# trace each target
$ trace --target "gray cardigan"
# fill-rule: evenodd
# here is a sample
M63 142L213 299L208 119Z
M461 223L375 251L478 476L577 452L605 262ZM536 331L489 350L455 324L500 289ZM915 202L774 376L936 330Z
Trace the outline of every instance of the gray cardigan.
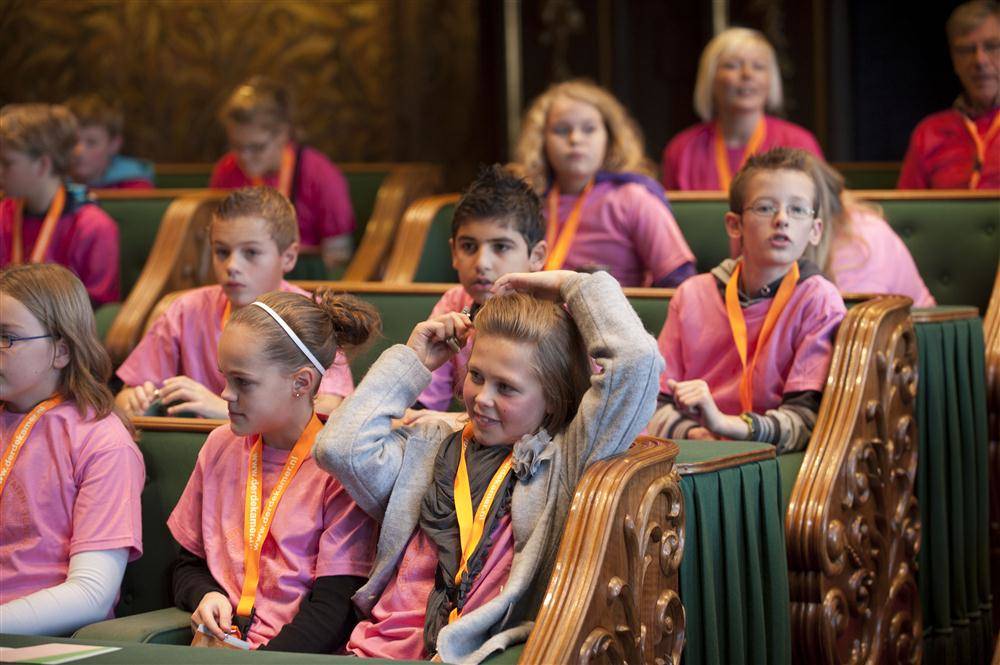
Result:
M565 282L561 293L594 361L604 369L593 376L578 411L566 430L552 439L544 430L514 443L514 468L517 480L512 496L511 513L515 550L507 583L493 599L441 629L437 648L444 662L478 663L492 653L526 640L546 587L577 482L588 464L626 450L646 425L655 408L659 377L664 365L655 341L646 331L615 280L605 273L575 275ZM422 498L430 485L437 449L453 431L441 421L391 430L391 419L400 417L430 382L431 375L408 346L394 345L381 355L352 395L333 414L316 439L313 455L320 466L336 476L364 511L382 523L376 558L368 583L353 596L357 606L368 616L395 571L418 522Z

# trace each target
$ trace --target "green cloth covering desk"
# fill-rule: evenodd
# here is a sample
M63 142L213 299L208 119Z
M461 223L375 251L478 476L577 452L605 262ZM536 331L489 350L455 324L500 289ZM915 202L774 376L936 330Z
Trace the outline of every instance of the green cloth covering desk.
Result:
M992 646L988 516L988 444L983 327L981 319L971 314L965 318L922 322L925 311L940 315L959 312L959 308L939 308L913 311L918 348L920 378L915 408L919 441L916 491L920 505L922 523L918 578L923 613L925 662L984 663L990 662Z
M685 548L680 570L680 595L686 610L687 638L682 660L689 665L732 663L791 663L790 600L779 470L772 445L755 442L711 441L680 441L677 462L685 504Z

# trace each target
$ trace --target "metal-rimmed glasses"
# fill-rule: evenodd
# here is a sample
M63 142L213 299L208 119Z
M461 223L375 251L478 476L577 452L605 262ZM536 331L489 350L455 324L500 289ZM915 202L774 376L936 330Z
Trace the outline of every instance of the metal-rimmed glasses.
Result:
M53 337L53 334L49 334L21 337L8 334L0 334L0 349L4 349L11 348L15 342L20 342Z

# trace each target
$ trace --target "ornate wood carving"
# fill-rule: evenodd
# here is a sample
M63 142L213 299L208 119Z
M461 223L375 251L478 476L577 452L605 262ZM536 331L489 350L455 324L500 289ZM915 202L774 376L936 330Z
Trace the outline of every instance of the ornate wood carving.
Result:
M678 571L684 548L684 506L678 475L672 464L678 452L675 443L641 436L634 447L625 453L593 465L579 482L543 604L520 661L527 663L652 663L678 665L684 644L685 614L678 593Z
M917 458L917 442L913 412L917 383L916 340L909 314L909 299L885 295L852 307L839 330L824 398L813 437L825 445L809 447L792 493L786 521L791 598L794 662L842 663L919 662L921 656L922 624L915 576L920 539L920 523L914 487Z
M994 633L1000 626L1000 609L996 609L1000 603L1000 266L998 266L993 289L984 320L984 333L986 352L986 378L987 388L989 447L989 487L990 505L989 516L990 538L991 583L994 608ZM1000 662L995 657L994 662Z

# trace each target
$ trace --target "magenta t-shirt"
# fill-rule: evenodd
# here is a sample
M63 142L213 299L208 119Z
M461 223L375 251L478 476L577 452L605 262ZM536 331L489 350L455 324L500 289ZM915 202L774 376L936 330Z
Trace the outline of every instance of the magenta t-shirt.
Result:
M396 576L389 582L372 611L371 617L360 622L353 631L346 647L348 652L363 657L404 660L424 660L428 658L424 648L424 628L427 601L433 588L438 564L438 554L436 544L418 527L412 536L397 567ZM514 551L513 528L508 513L497 524L486 560L480 573L474 580L461 615L466 616L498 595L509 576Z
M901 189L968 189L976 156L975 143L963 120L963 116L957 110L949 109L931 115L921 121L913 131L901 171L897 186ZM985 146L982 168L978 189L1000 189L1000 134L996 134ZM985 137L991 124L1000 111L997 107L973 120L980 137Z
M117 375L129 386L137 386L148 380L158 387L168 378L183 374L203 385L216 394L221 394L225 386L225 380L218 368L218 346L222 331L222 316L228 301L221 286L213 285L194 289L177 298L156 321L117 371ZM325 373L318 390L319 394L346 396L353 392L353 380L346 357L338 350L334 363ZM311 295L304 290L283 280L279 287L280 291Z
M268 643L298 612L299 605L318 577L339 575L368 576L374 557L377 530L373 521L356 504L336 478L319 468L311 456L307 456L280 501L261 551L259 584L255 601L256 617L246 638L255 647ZM236 436L227 424L212 431L199 453L195 468L183 493L166 524L181 547L206 560L212 576L225 591L234 609L240 600L244 575L244 510L249 455L254 438ZM268 497L280 475L290 451L263 446L263 497Z
M119 230L114 220L98 206L93 204L83 204L62 215L57 222L44 261L64 265L81 279L94 306L119 300L120 287L119 276ZM12 241L17 201L8 197L0 201L0 267L6 267L12 260ZM23 217L23 255L26 262L30 256L44 221L44 216L36 216L25 213Z
M831 248L831 276L842 293L884 293L905 295L912 299L915 307L934 307L936 303L921 277L907 247L886 221L874 213L856 209L851 215L852 236L835 242Z
M678 381L701 379L706 381L719 410L732 416L742 412L739 396L742 367L732 335L722 293L717 279L710 273L704 273L683 282L670 302L666 321L658 339L659 350L667 363L660 382L661 392L671 394L666 382L671 379ZM757 362L752 382L754 411L760 413L779 406L785 393L808 390L823 391L826 382L836 330L847 311L836 287L820 275L814 275L803 280L797 285ZM757 338L773 299L768 297L743 309L748 338L747 360L755 353Z
M128 561L136 560L142 555L141 498L145 477L143 458L122 422L113 414L94 421L92 410L82 419L74 402L68 400L47 411L35 425L23 446L7 481L0 505L0 605L66 581L70 557L82 552L129 548ZM6 448L24 414L0 411L0 438Z
M667 190L708 190L717 191L723 189L716 170L715 150L716 123L712 121L695 125L683 131L672 139L664 149L662 165L662 183ZM824 156L815 137L806 129L781 119L765 115L765 136L758 152L764 152L774 147L780 146L803 149L818 156ZM745 147L727 149L730 172L734 177L740 167Z
M300 241L303 246L320 246L322 239L353 233L355 226L355 219L346 179L338 168L323 154L311 147L304 147L298 151L300 162L297 166L298 181L294 186L291 198L296 210L300 232ZM251 179L244 174L239 165L234 153L230 152L223 156L215 165L210 180L210 188L239 188L252 185ZM278 172L264 176L264 183L271 187L278 187Z
M470 335L461 351L432 373L431 382L419 396L418 401L430 410L446 411L464 382L468 362L472 348L473 335ZM429 318L451 312L460 312L466 307L473 307L474 299L465 290L463 286L459 285L449 289L433 308Z
M665 204L638 182L620 185L607 181L595 185L583 205L577 233L566 257L563 268L571 270L605 269L623 286L645 286L664 278L685 264L696 261L673 216ZM560 195L558 205L559 223L556 232L561 232L579 195ZM548 207L543 206L546 224L548 220Z

